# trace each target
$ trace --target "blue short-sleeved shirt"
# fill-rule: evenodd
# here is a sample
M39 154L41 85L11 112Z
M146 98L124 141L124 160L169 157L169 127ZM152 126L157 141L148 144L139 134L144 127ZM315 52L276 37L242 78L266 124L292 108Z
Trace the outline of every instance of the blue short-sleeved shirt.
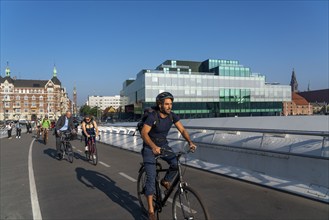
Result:
M172 120L170 116L168 116L165 118L161 118L161 117L158 112L154 112L149 114L144 124L146 124L152 127L152 128L149 133L150 138L154 141L155 140L159 140L161 141L155 144L159 145L158 144L162 145L161 143L167 143L166 138L171 127L174 124L180 120L179 116L172 112L171 111L172 116ZM157 114L158 118L158 120L155 126L153 126L155 121L156 121L155 114Z

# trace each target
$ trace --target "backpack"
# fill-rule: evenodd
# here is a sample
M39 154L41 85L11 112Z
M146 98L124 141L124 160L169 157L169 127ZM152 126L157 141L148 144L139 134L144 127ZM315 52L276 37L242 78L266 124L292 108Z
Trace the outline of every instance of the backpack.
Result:
M149 114L153 114L155 118L154 125L153 123L152 129L154 126L155 128L158 123L159 125L159 120L157 112L159 111L158 107L156 106L151 106L153 107L148 107L144 109L144 112L141 119L137 124L136 130L135 130L134 134L135 136L137 129L141 135L141 133L142 129L146 120L149 115ZM168 115L173 122L172 114Z

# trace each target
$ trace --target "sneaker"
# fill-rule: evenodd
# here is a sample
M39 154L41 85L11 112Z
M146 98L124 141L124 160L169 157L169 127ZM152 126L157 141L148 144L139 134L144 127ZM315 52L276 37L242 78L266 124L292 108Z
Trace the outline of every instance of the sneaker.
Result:
M149 216L149 220L156 220L156 218L154 212L153 213L149 213L148 216Z
M18 137L21 138L21 136Z
M88 152L88 146L85 146L85 152Z
M93 155L93 159L96 159L96 155Z
M169 189L171 185L170 182L166 181L163 179L161 180L161 184L167 191Z
M15 137L18 138L18 136Z
M10 139L12 139L12 137L7 138Z

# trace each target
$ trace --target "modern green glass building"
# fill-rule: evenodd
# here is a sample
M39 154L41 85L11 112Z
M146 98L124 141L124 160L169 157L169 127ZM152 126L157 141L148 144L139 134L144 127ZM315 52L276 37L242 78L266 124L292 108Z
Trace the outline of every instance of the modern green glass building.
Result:
M182 118L199 118L239 116L267 116L280 115L282 111L282 102L291 101L291 87L288 85L281 85L277 83L267 83L264 75L253 73L249 67L245 67L235 60L208 59L202 62L173 60L167 60L153 70L147 69L141 70L137 75L137 79L130 79L124 82L121 95L128 97L128 103L135 115L140 115L145 107L151 106L155 104L155 98L160 92L167 91L173 94L175 98L173 107L173 111Z

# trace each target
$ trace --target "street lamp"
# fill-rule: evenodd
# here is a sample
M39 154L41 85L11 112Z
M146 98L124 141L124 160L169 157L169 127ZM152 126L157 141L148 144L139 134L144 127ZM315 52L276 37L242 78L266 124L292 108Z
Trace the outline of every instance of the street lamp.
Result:
M3 109L4 121L6 120L5 116L6 118L5 109L5 100L3 99L2 101L3 105Z

